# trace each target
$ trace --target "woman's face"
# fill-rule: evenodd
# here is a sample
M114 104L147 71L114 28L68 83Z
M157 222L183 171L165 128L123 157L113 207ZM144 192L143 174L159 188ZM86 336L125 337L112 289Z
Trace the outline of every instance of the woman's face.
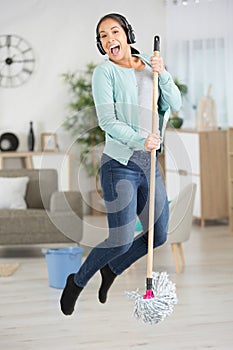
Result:
M116 20L109 18L108 18L101 23L99 27L99 34L101 43L103 47L103 48L111 60L117 63L119 61L125 57L130 51L130 46L127 42L127 38L124 30L121 26Z

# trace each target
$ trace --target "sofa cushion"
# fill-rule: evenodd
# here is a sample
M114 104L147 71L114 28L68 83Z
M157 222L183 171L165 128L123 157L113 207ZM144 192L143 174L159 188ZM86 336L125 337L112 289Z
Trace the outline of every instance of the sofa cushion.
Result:
M0 209L26 209L27 206L25 201L25 197L27 186L28 180L29 182L29 177L25 176L26 177L0 177Z
M41 170L35 169L2 169L0 172L0 177L12 177L29 176L29 182L28 184L25 198L28 208L41 209L45 208L49 210L50 204L50 198L53 192L57 191L58 187L58 177L56 169L39 169Z
M0 210L0 240L1 244L27 244L50 243L69 242L71 241L63 232L62 222L65 226L64 231L71 229L77 231L77 222L72 219L74 215L71 213L66 214L62 213L54 213L52 214L42 209L10 210L4 210Z

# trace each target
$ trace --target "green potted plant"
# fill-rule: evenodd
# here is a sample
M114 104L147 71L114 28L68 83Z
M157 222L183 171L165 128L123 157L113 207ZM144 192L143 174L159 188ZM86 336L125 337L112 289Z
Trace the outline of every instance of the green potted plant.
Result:
M62 74L63 80L68 86L69 91L71 94L71 100L68 106L69 114L64 121L63 126L65 129L71 131L72 135L76 136L77 138L76 142L82 145L80 154L82 163L86 169L88 175L98 177L99 169L99 164L96 159L97 159L96 152L98 152L98 148L104 141L104 133L97 124L97 120L92 93L91 81L93 72L95 65L92 63L88 63L85 70L82 73L78 72L69 72Z
M71 131L72 135L76 137L76 142L81 145L80 160L86 170L88 175L95 177L96 186L96 190L90 191L91 209L92 214L98 215L104 212L104 207L99 203L102 196L99 181L99 177L100 159L99 155L102 151L102 147L105 137L105 135L98 125L97 118L92 93L92 88L91 84L93 71L96 66L92 63L88 63L85 70L82 72L70 72L62 74L63 79L69 90L71 97L68 107L69 114L64 121L63 126L66 130Z
M181 127L183 123L183 119L179 117L179 113L177 112L175 113L173 113L171 118L169 120L169 126L175 128L179 128ZM188 92L188 88L187 85L183 84L175 77L174 80L174 82L178 88L181 94L182 99Z

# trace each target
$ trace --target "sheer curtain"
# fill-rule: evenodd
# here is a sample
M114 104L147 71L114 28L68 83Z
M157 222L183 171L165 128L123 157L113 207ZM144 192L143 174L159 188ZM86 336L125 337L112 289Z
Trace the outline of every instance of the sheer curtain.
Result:
M184 119L184 127L195 127L197 120L197 107L199 99L207 93L209 85L211 85L211 96L214 100L216 105L217 119L219 127L226 127L233 124L233 96L231 96L233 89L233 71L232 67L233 57L233 26L231 18L233 11L233 0L203 0L197 4L189 1L187 6L180 5L174 6L171 1L167 6L167 31L166 54L165 60L170 72L182 82L188 86L188 94L183 101L183 106L180 114Z

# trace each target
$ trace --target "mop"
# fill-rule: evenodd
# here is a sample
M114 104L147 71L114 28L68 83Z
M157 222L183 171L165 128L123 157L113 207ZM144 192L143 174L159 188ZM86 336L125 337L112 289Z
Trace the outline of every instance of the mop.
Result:
M151 157L150 182L149 222L148 241L147 267L146 290L145 295L140 295L138 290L136 291L126 293L130 299L134 300L134 316L144 323L151 324L156 324L163 320L173 312L174 305L177 303L176 290L175 284L169 280L167 272L153 272L153 259L154 217L154 206L155 184L156 158L156 150L151 150ZM157 110L158 90L158 73L154 72L153 79L153 92L152 115L152 133L157 133L158 129L158 114ZM160 46L160 38L156 35L154 38L154 56L159 56Z

